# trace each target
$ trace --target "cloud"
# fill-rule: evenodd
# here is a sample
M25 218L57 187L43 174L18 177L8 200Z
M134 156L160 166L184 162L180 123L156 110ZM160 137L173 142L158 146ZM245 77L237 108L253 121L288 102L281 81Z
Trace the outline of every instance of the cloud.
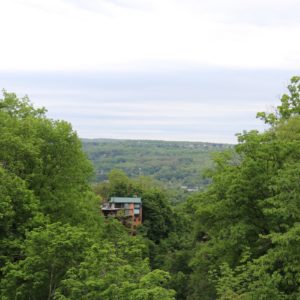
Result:
M134 1L58 0L47 1L29 0L20 0L16 1L2 0L0 6L0 31L2 39L10 47L0 47L0 65L3 70L122 70L141 69L145 66L171 64L187 64L200 66L255 69L260 68L286 69L300 66L300 43L296 38L300 32L300 23L296 15L299 10L299 4L291 0L286 2L265 0L259 1L215 0L211 1L173 0ZM292 42L294 47L287 47Z
M278 105L280 94L284 92L289 78L296 73L292 71L232 70L218 68L206 69L185 67L181 66L177 69L173 66L173 70L162 72L160 70L128 72L111 71L74 73L68 72L0 72L0 81L7 90L16 92L21 96L27 93L36 106L45 106L48 110L48 116L54 119L61 119L70 121L81 137L99 137L148 139L189 140L220 142L236 142L235 133L245 130L265 128L263 123L255 118L257 111L266 111L268 107Z
M254 0L250 1L230 0L222 1L224 0L197 1L199 0L177 0L178 3L196 14L208 14L211 18L228 23L246 23L259 26L284 26L300 24L299 14L298 13L300 9L300 4L298 0L289 0L285 1L279 0Z
M84 9L90 10L94 12L96 11L102 11L106 6L106 10L109 7L113 8L113 6L121 8L130 9L140 9L144 10L145 9L150 8L150 2L148 1L122 0L62 0L68 3L70 3Z

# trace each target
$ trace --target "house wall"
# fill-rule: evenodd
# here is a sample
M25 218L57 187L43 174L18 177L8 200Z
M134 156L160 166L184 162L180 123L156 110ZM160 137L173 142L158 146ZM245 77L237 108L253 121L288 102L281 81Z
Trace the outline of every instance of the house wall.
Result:
M113 209L119 208L123 210L124 212L124 217L129 217L131 218L132 230L135 230L137 225L143 224L142 223L142 204L139 204L139 208L135 203L109 203L109 205L112 210L103 210L103 214L106 216L111 215L116 215L117 213L118 212Z

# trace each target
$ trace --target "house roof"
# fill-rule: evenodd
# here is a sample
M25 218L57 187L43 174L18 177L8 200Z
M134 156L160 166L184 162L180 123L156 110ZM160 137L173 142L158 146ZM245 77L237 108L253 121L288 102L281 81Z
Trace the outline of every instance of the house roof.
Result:
M115 203L142 203L141 198L133 197L111 197L110 201L108 202Z

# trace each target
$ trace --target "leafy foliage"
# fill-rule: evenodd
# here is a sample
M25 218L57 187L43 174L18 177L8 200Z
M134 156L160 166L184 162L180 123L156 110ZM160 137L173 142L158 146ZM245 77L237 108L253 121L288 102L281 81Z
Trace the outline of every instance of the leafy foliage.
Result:
M299 133L300 125L299 108L300 102L299 85L300 77L294 77L289 87L290 95L283 95L282 102L275 114L258 114L271 124L271 128L263 133L255 131L245 132L239 136L239 144L235 148L236 152L231 155L221 155L216 162L217 166L213 176L213 183L206 192L196 196L191 201L196 211L195 235L197 244L191 264L193 271L191 275L190 287L196 282L202 282L201 289L193 288L188 299L211 299L216 297L222 299L296 299L300 298L299 272L300 258L296 249L299 248L299 223L300 219L299 208L300 202L299 177L300 173L299 158ZM207 274L211 274L209 281L205 280Z
M115 196L122 197L129 197L138 196L142 198L143 206L143 227L141 230L146 234L147 238L158 244L161 239L168 237L166 236L173 230L175 221L175 215L172 209L167 191L150 178L145 177L141 177L134 179L130 179L122 170L113 170L108 174L109 182L100 183L94 187L95 192L99 194L103 199L107 200L111 197Z
M91 166L81 149L80 142L68 123L46 119L45 109L34 109L27 98L19 100L14 94L5 93L0 103L0 228L1 240L0 253L1 299L125 299L162 299L166 300L231 299L243 300L258 299L300 299L300 293L300 184L300 77L293 77L288 88L289 93L283 96L275 113L257 113L271 127L264 132L248 131L238 135L238 145L215 155L214 166L209 172L212 182L206 190L191 195L188 199L173 207L172 194L152 178L141 176L134 178L128 177L123 171L114 170L107 174L113 164L106 155L113 141L86 142L92 143L96 154L101 143L104 152L100 155L105 169L104 175L110 179L94 186L95 195L91 190L88 183L91 175ZM135 196L143 197L143 225L139 228L137 236L130 236L125 227L113 218L104 220L99 213L98 201L114 196ZM159 142L145 143L139 150L148 147L151 158L151 144L169 154ZM123 154L131 149L130 142L122 142L120 147L128 148ZM131 175L142 175L136 169ZM195 153L188 152L192 160ZM131 153L138 157L137 151Z
M159 299L173 300L175 292L167 287L169 277L168 273L160 270L150 270L147 242L143 238L130 236L122 225L115 220L104 220L99 211L99 199L92 191L89 184L92 168L81 148L81 143L70 124L63 121L56 121L48 119L45 114L45 109L35 109L27 97L19 99L15 94L4 92L0 104L0 233L1 237L0 252L0 298L4 300L19 299L106 299Z
M131 178L143 176L151 177L163 183L167 188L173 192L172 202L176 203L181 202L188 194L187 190L194 189L201 189L208 185L210 181L204 175L204 170L212 166L211 154L231 147L231 145L207 143L195 142L176 142L135 140L118 140L96 139L94 140L84 139L83 142L84 149L95 166L96 172L95 182L100 182L108 179L111 170L116 169L122 170Z
M63 280L57 294L57 299L151 299L164 299L169 300L174 299L174 291L164 289L164 285L168 282L169 276L167 273L160 270L150 271L147 259L143 259L142 252L138 249L139 245L131 246L123 242L119 242L118 245L122 249L122 253L118 253L118 249L111 243L99 245L94 245L87 251L85 260L80 264L79 268L70 269L65 280Z

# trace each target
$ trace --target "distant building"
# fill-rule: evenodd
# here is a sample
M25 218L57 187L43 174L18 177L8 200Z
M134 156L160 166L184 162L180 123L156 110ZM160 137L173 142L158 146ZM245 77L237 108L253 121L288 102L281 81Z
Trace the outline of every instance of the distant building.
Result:
M121 220L123 224L127 226L132 228L132 232L135 231L136 226L142 224L142 203L141 198L135 197L130 198L128 197L111 197L109 202L102 204L102 211L105 217L111 216L115 217Z
M181 190L182 189L187 192L198 192L199 191L199 187L195 187L181 186Z
M199 188L198 187L195 187L191 188L187 188L186 191L189 192L198 192L199 190Z

